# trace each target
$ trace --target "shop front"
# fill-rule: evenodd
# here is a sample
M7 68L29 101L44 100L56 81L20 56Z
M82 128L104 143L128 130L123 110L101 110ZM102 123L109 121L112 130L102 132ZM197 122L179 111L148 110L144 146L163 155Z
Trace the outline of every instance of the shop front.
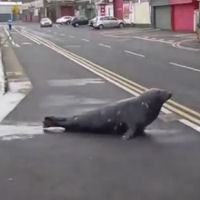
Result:
M193 0L170 0L170 4L172 7L172 18L173 30L176 31L194 31L197 21L196 23L195 11L198 9L198 2Z
M168 30L172 30L171 15L171 7L168 0L153 0L155 1L151 1L152 11L152 23L155 28L165 29Z

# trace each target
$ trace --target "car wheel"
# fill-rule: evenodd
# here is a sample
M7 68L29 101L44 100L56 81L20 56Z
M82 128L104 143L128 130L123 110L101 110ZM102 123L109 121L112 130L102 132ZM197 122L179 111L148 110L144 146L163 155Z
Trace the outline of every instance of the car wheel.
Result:
M124 28L124 24L122 23L120 23L119 26L119 28Z
M69 25L70 23L70 21L67 21L66 24Z
M101 25L98 26L100 27L97 27L101 30L105 28L104 27L101 23Z
M79 24L77 23L75 23L75 27L79 27Z

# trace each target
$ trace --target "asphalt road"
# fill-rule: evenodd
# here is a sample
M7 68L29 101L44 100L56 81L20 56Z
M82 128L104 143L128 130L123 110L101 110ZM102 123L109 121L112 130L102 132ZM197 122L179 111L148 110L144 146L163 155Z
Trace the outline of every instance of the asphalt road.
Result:
M32 83L33 87L32 91L4 121L0 127L1 131L0 148L0 190L1 198L5 200L19 199L23 200L42 199L54 200L63 199L106 199L110 200L123 199L136 199L140 200L147 199L160 199L195 200L200 198L199 186L200 182L200 176L199 172L200 164L199 154L200 148L200 134L175 120L165 120L164 114L147 129L147 137L135 139L127 142L120 140L119 136L113 135L71 133L65 134L43 134L41 124L43 117L49 115L69 116L99 107L111 102L131 96L127 92L113 85L52 50L42 45L38 45L17 33L13 32L14 41L21 47L14 47L15 52ZM149 87L161 87L164 80L167 85L163 84L164 88L172 89L175 93L175 98L195 108L199 108L196 103L199 97L194 91L200 86L195 81L198 77L198 72L190 76L191 71L178 71L179 76L182 73L192 78L187 85L170 67L166 68L162 64L159 68L156 60L151 58L157 65L148 65L152 69L147 69L147 61L142 61L143 57L138 56L134 57L125 54L119 53L119 49L98 44L114 44L120 49L131 41L117 41L105 38L97 32L90 39L94 38L94 42L83 41L89 33L84 29L73 29L68 27L64 33L64 28L41 29L39 33L37 25L27 26L39 34L49 38L61 45L94 61L124 75ZM175 92L181 90L175 83L175 76L180 79L184 85L180 84L184 89L181 98ZM61 39L56 36L46 36L49 30L68 35ZM153 49L157 47L161 49L169 48L169 52L173 51L170 46L156 45L151 45ZM193 82L190 91L194 98L190 98L185 87ZM8 133L15 134L18 138L2 137ZM155 76L164 71L166 75L156 80ZM174 77L167 82L168 72ZM134 48L140 48L135 45L139 42L144 45L143 41L136 41ZM164 62L166 58L160 57L160 63ZM182 53L189 54L192 62L193 53ZM76 37L67 38L71 35ZM198 61L193 61L191 65Z
M173 99L181 103L198 111L200 111L199 101L200 99L199 89L200 90L199 82L200 78L200 64L199 52L197 52L180 49L175 48L168 44L137 39L127 39L110 37L106 37L107 32L111 35L115 36L114 31L109 29L101 31L95 30L87 27L74 28L70 26L59 26L57 25L52 28L46 28L42 29L36 24L26 26L27 29L32 31L37 35L47 38L62 47L71 51L119 74L144 86L148 88L157 87L167 89L173 91ZM116 34L123 30L116 29ZM134 34L138 35L138 30L136 29ZM130 32L130 28L124 31Z

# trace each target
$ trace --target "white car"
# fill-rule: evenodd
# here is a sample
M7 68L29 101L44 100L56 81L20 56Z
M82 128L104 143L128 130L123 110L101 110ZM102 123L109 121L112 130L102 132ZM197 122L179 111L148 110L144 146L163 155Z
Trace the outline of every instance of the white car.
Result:
M72 16L63 16L59 18L56 20L57 25L58 24L70 24L72 20Z
M47 18L42 18L40 21L40 27L52 27L53 23L52 23L51 19Z
M99 17L95 17L90 20L89 21L88 25L92 27L93 27L93 25L97 19Z
M93 26L95 28L101 29L108 28L112 28L116 27L123 28L125 25L126 24L125 21L122 20L115 17L107 16L98 16L100 17L96 17L93 21L92 27Z

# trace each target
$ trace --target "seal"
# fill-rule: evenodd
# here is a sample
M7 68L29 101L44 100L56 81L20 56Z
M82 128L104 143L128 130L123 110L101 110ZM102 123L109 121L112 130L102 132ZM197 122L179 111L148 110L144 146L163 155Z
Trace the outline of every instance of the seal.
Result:
M140 135L144 134L144 129L156 119L163 105L172 95L170 91L159 89L150 89L139 96L126 99L115 102L104 107L96 110L84 113L80 115L74 116L67 118L58 117L50 116L44 118L43 125L45 129L49 127L63 127L66 131L75 132L115 132L123 134L122 139L127 140Z

